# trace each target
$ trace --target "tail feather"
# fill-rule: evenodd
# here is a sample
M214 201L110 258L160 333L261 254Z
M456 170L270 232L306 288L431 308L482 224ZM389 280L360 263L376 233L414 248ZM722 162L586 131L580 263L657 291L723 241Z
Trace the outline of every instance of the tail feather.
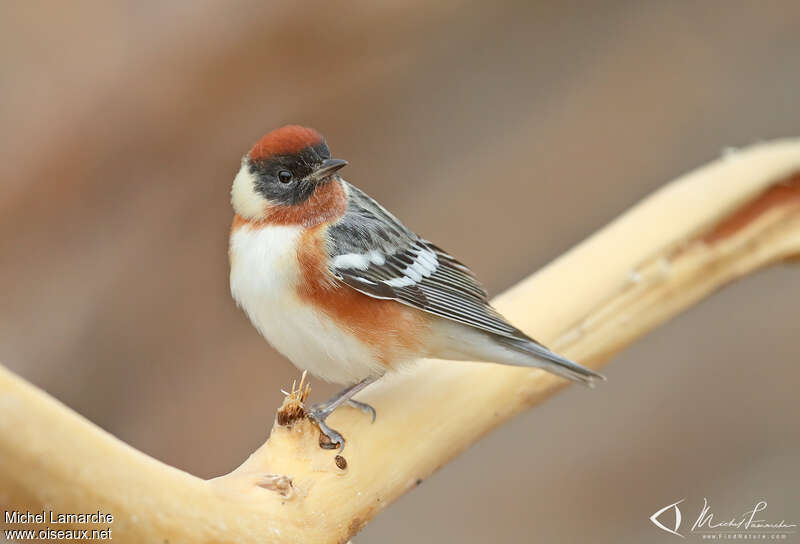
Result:
M531 355L533 360L523 366L530 366L539 367L565 378L591 387L595 385L597 381L606 381L605 376L557 354L541 344L531 339L523 338L516 339L502 338L508 346L527 355Z
M537 367L568 379L592 387L596 382L605 380L604 376L564 357L555 353L517 329L512 336L494 334L445 319L439 319L432 322L437 329L435 336L445 340L432 351L431 356L444 359L475 361L482 361L526 367Z

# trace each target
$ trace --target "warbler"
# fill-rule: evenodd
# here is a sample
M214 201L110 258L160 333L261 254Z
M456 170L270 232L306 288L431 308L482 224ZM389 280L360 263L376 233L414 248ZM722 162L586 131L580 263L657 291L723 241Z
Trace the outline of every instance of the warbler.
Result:
M327 402L314 405L308 411L332 446L344 447L345 438L325 423L329 414L346 402L376 417L374 408L351 397L388 372L419 358L481 361L540 368L566 378L589 385L603 376L555 353L508 322L489 302L487 293L468 267L434 244L411 231L379 203L341 177L340 172L348 161L332 158L325 139L314 129L290 124L267 133L243 158L232 185L231 198L235 214L230 235L230 286L233 298L249 317L256 329L293 364L324 380L347 386Z

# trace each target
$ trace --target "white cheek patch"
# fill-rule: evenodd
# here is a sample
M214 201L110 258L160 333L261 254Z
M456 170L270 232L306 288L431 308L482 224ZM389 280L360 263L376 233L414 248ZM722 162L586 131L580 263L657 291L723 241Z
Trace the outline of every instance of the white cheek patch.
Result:
M255 219L262 217L267 201L255 189L255 178L250 172L245 159L243 159L242 164L233 182L231 193L231 202L235 212L244 218Z

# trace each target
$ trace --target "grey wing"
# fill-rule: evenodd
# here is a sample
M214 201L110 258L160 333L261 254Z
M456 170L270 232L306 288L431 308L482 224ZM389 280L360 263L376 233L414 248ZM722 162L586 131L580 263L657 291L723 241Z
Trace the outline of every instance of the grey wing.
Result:
M523 353L530 357L506 362L526 366L539 366L564 377L589 385L603 376L551 351L509 323L489 305L487 293L468 268L439 248L410 231L390 213L368 196L353 186L345 183L348 193L348 205L345 215L328 229L331 273L343 283L360 292L375 298L394 300L437 316L472 327L487 333L501 344Z
M526 335L510 324L488 304L488 295L469 269L444 251L410 231L390 213L359 189L347 184L348 196L348 207L344 216L328 230L331 273L348 286L372 297L395 300L437 316L465 324L490 333L517 340L530 340Z

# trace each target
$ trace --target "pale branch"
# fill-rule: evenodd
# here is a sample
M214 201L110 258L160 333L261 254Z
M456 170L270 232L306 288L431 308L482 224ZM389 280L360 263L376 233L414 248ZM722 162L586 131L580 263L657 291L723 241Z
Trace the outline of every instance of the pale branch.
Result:
M566 386L564 381L541 371L484 364L426 361L408 372L380 381L360 397L376 407L380 416L374 425L354 409L340 409L329 421L349 439L343 457L319 447L317 430L302 414L303 386L286 400L268 441L232 473L208 482L156 461L121 442L6 370L0 370L0 504L19 509L53 508L65 512L107 511L116 515L112 535L117 542L216 542L332 543L345 541L380 511L494 427ZM667 185L559 259L499 297L494 303L513 322L564 354L594 368L640 336L727 283L764 266L800 255L800 139L758 145L726 156Z

